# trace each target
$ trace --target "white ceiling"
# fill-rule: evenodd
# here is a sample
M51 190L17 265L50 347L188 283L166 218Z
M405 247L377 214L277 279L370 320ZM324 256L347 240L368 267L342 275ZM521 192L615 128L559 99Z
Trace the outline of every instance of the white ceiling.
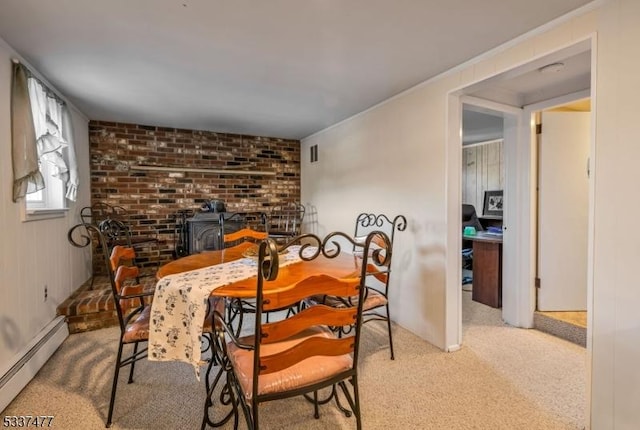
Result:
M591 56L590 43L586 41L532 62L476 85L477 90L469 89L469 93L476 97L510 105L520 107L568 94L578 92L590 88L591 80ZM543 73L542 71L546 65L559 65L562 67Z
M327 127L587 3L591 0L303 0L108 0L1 0L0 36L91 119L288 138L302 138Z
M477 84L467 89L468 94L474 97L516 107L521 107L558 97L590 89L591 83L591 54L590 45L587 41L567 48ZM503 138L503 120L502 113L496 112L491 113L486 110L466 105L463 112L463 145ZM560 65L550 72L541 72L548 65Z
M465 108L463 111L462 125L463 129L462 140L463 145L489 141L503 138L504 122L503 117L499 115L494 115Z

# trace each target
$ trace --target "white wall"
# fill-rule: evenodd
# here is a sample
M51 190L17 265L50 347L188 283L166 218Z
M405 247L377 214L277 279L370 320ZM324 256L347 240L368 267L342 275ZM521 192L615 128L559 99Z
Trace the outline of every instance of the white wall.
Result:
M385 104L338 126L304 140L302 144L301 154L309 154L308 145L318 144L318 162L310 164L307 156L301 160L302 180L302 203L317 210L317 233L322 236L334 230L352 232L356 216L361 212L385 213L392 218L398 214L406 215L408 222L407 230L396 235L394 263L392 313L402 325L439 346L443 345L442 321L444 317L444 243L446 230L445 215L445 191L441 178L445 175L443 135L445 120L444 103L445 98L441 88L425 87ZM437 131L423 126L426 117L441 125ZM439 106L428 102L438 98L442 101Z
M596 104L596 163L592 170L595 177L593 297L590 353L591 361L591 429L635 429L640 421L640 373L637 369L640 362L640 283L634 278L639 257L640 229L636 228L634 214L640 210L640 200L635 199L640 173L634 166L640 158L640 145L637 140L640 130L640 56L636 55L640 41L640 3L636 0L603 0L598 9L573 17L490 55L456 69L337 125L303 140L302 154L309 154L309 145L318 144L319 163L310 164L308 159L302 160L302 201L317 211L317 232L323 234L333 230L351 231L355 215L364 210L405 215L409 221L407 231L398 235L391 290L392 315L397 322L439 347L446 348L449 336L445 322L446 290L447 277L459 275L446 270L446 255L459 249L447 249L447 221L457 222L460 206L447 201L450 195L459 195L459 191L448 190L446 166L461 161L447 159L447 93L482 80L584 39L597 31Z
M592 373L593 428L628 429L640 426L640 316L640 283L637 278L637 270L640 253L637 246L640 241L640 231L633 216L640 211L639 191L640 172L635 165L640 158L640 145L638 141L640 130L640 58L637 54L640 44L640 2L633 0L611 1L599 16L596 123L594 263Z
M70 205L68 214L61 218L28 222L21 222L23 202L13 203L12 198L12 182L10 101L12 68L11 58L20 57L0 38L0 176L1 180L0 195L0 217L2 229L0 243L0 370L12 364L18 353L55 317L57 306L69 296L90 274L85 251L72 247L67 240L67 230L78 221L79 208L88 205L90 200L88 134L88 122L86 117L72 108L72 121L81 182L77 202ZM48 299L44 302L44 285L48 286Z

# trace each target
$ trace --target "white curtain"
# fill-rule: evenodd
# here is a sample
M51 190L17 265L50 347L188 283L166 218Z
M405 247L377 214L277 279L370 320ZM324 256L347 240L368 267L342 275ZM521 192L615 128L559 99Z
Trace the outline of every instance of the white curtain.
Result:
M39 191L45 186L45 182L39 169L38 156L35 141L35 135L28 91L28 71L21 64L13 62L13 75L11 97L12 141L13 187L13 201L16 202L27 194Z
M28 76L28 89L35 132L37 153L41 162L47 162L54 166L54 176L66 183L66 198L72 201L76 200L78 181L77 166L74 148L72 142L72 135L70 116L66 104L62 101L33 76Z

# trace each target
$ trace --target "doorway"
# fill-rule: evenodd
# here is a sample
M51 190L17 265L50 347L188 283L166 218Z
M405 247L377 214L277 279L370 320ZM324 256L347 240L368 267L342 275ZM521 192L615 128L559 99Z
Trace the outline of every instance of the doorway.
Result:
M505 199L503 251L503 297L502 320L511 326L527 328L533 327L536 310L536 289L535 285L537 244L536 235L536 156L535 152L536 126L531 121L533 113L550 107L549 100L556 106L581 98L590 98L595 105L595 77L590 73L595 61L591 53L596 39L590 38L565 49L546 55L517 68L450 93L448 102L448 146L447 207L449 223L454 225L448 228L447 245L451 250L460 243L461 235L461 147L461 119L463 104L471 99L489 105L497 111L507 113L505 128L513 139L505 138ZM447 276L446 340L449 352L460 348L463 342L462 321L462 295L460 276ZM591 331L593 287L593 215L594 177L588 179L589 200L587 230L587 305L588 320L585 334L587 346L587 392L590 384ZM539 71L546 65L560 62L576 65L584 72L566 80L554 73L545 74ZM452 251L447 258L447 272L452 275L460 270L461 255L454 256ZM590 118L590 145L591 163L594 164L594 119ZM560 66L554 66L551 70L561 70Z
M469 296L476 302L499 309L501 304L502 275L501 271L502 263L501 249L503 212L502 198L504 194L504 113L476 105L464 103L463 107L462 120L462 224L464 228L462 246L462 284L463 296ZM495 203L490 207L489 203Z
M461 218L461 167L462 161L460 127L463 103L478 102L506 115L509 123L505 123L505 130L509 130L513 137L511 144L505 139L504 253L503 282L507 286L503 293L502 319L512 326L532 328L536 306L536 240L535 155L533 143L535 138L535 127L530 123L532 108L541 110L540 104L546 100L565 97L557 94L571 94L575 101L575 95L584 92L589 98L592 78L590 73L592 40L588 39L567 48L547 55L517 68L461 89L449 95L449 156L451 173L448 178L450 200L448 206L451 220ZM450 351L458 348L462 341L462 334L460 330L460 307L454 305L461 300L461 277L457 276L447 281L447 317L447 344ZM562 75L546 75L540 72L543 65L564 61L569 66L576 65L582 72L563 80ZM448 244L452 247L461 240L461 227L458 223L449 232ZM461 257L452 255L447 267L459 272ZM593 193L593 179L589 183L589 194ZM589 228L589 250L592 245L591 230ZM589 226L593 222L589 206ZM591 267L591 253L587 267Z

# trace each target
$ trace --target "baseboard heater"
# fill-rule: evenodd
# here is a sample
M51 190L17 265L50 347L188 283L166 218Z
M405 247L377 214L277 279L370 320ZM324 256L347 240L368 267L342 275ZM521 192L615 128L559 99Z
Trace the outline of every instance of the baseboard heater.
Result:
M63 316L56 318L51 322L27 345L23 348L0 374L0 411L4 410L8 405L20 392L29 382L57 349L69 335L68 327Z

